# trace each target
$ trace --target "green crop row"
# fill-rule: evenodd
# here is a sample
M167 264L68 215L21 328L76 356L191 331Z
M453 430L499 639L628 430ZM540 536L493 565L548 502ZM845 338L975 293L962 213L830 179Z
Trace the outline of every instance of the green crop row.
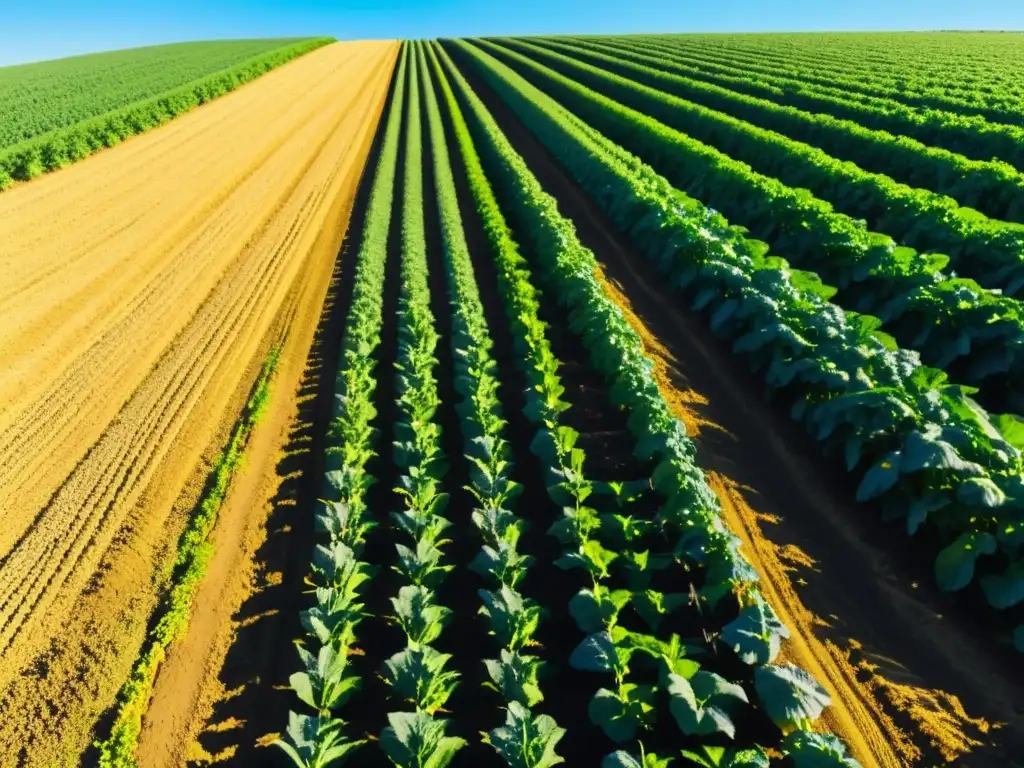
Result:
M107 738L94 742L99 768L139 768L135 754L142 728L143 717L150 700L157 674L169 648L186 633L194 598L206 574L207 566L213 554L213 544L210 538L233 478L241 466L251 433L263 417L270 399L274 373L277 369L279 349L272 349L265 362L248 400L227 444L215 461L204 493L179 540L170 586L157 612L158 620L149 633L129 677L120 690L114 720Z
M291 686L313 715L291 712L284 739L277 743L299 768L325 768L343 759L363 742L347 739L338 712L360 683L347 669L348 658L364 613L361 595L375 569L359 559L368 533L376 523L374 513L366 504L366 492L374 481L366 466L375 453L379 429L373 425L377 415L373 400L376 387L375 356L381 342L384 283L405 92L406 52L401 53L384 136L370 194L362 238L356 257L352 299L346 322L336 382L334 410L330 428L323 502L316 516L317 530L328 542L317 545L312 555L310 582L315 586L315 604L301 613L307 636L298 646L304 669L291 676ZM305 647L307 642L316 649L315 653Z
M937 110L918 110L888 99L872 99L870 103L850 98L848 93L840 89L809 88L800 81L732 68L725 74L696 69L688 63L685 53L678 52L674 46L643 42L639 47L652 49L689 70L694 76L750 94L767 98L802 109L820 112L851 120L874 129L912 137L927 145L937 146L978 160L996 157L1024 171L1024 129L1016 125L991 122L982 117Z
M973 160L941 148L928 146L910 137L872 129L849 119L803 110L793 106L772 101L771 97L746 94L733 87L733 82L718 84L697 78L689 68L663 55L653 54L632 44L620 43L608 44L583 39L572 42L575 48L594 51L659 69L678 78L672 81L672 94L723 112L822 149L837 158L852 161L862 168L886 175L909 185L951 196L962 205L976 209L993 218L1019 222L1024 221L1024 176L1006 162Z
M513 39L501 39L501 44L511 46L566 75L567 68L554 63L570 64L574 59L580 63L570 69L580 82L718 149L764 174L775 177L791 187L806 188L851 217L864 218L871 227L921 251L936 251L949 255L952 268L1010 296L1024 287L1024 226L992 220L972 209L962 208L951 197L903 185L882 174L863 171L852 163L838 160L818 148L684 98L690 83L684 78L646 65L578 46L569 49L559 44L557 51ZM622 81L607 74L621 75Z
M980 386L983 404L1001 410L1024 383L1024 308L1018 300L988 292L970 278L952 277L943 271L948 258L933 254L926 257L884 235L869 232L863 223L835 212L828 203L751 170L749 166L657 121L673 119L676 100L640 84L571 59L520 44L519 48L552 65L553 69L523 55L486 41L480 43L578 116L661 171L678 189L697 197L770 244L772 249L840 288L838 305L879 316L902 344L921 353L924 363L943 369L954 365L964 383Z
M877 321L833 306L815 275L794 270L714 212L689 197L487 53L466 42L456 42L451 49L506 102L606 212L613 224L658 265L673 285L690 296L696 309L710 313L712 329L763 373L771 390L784 390L793 403L792 414L817 439L844 456L851 471L862 465L859 499L882 499L889 515L905 520L909 534L927 526L944 545L935 562L936 577L943 590L960 590L973 581L977 563L985 573L980 582L991 605L1000 610L1019 604L1024 597L1022 502L1024 497L1021 454L1001 437L987 418L942 372L919 365L915 355L897 348L876 332Z
M699 662L690 646L660 629L663 618L691 602L689 596L653 590L653 574L686 563L687 577L700 585L697 600L711 609L727 594L737 595L740 611L722 630L722 643L752 667L752 687L763 711L783 730L795 728L779 746L798 765L856 766L835 737L805 730L828 702L827 695L804 671L773 662L786 631L756 590L756 574L737 552L738 541L726 531L717 511L717 501L693 460L694 448L658 390L640 340L594 276L595 257L578 242L571 224L561 216L443 49L437 50L448 77L441 80L473 193L498 265L507 314L522 334L519 349L531 348L526 340L544 335L528 308L536 295L529 283L530 272L514 245L501 211L505 210L526 238L554 295L571 310L570 325L589 351L592 363L610 383L613 400L628 413L638 456L658 462L654 477L622 482L599 482L586 477L586 453L576 445L577 433L558 423L559 385L543 356L535 354L533 416L541 427L531 447L547 467L549 497L564 511L548 531L563 547L557 566L589 579L568 607L583 637L567 662L575 669L603 675L611 687L600 689L591 699L588 715L612 741L626 745L650 730L663 706L684 734L698 737L718 733L733 738L738 720L751 711L748 689L711 671L713 653ZM682 754L701 765L767 766L767 755L759 748L703 746ZM640 757L624 748L608 755L601 766L665 766L672 757L646 754L640 745ZM660 495L662 511L650 519L630 513L641 496ZM647 630L631 629L628 616L639 616ZM658 683L643 672L653 664Z

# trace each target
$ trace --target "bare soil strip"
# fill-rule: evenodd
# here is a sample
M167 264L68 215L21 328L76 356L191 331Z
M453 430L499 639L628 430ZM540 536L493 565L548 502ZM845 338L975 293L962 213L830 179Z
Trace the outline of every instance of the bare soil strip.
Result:
M323 48L167 126L4 196L0 203L0 269L4 272L0 348L24 373L1 380L0 499L6 522L0 538L0 753L26 765L70 764L87 742L89 727L111 700L135 654L183 520L170 509L199 457L234 413L274 329L294 315L305 334L315 321L320 294L304 286L324 272L316 266L337 248L340 230L381 109L397 50L395 43L353 43ZM133 569L122 568L121 557L132 559Z
M612 231L599 210L513 114L470 73L464 72L521 154L604 266L603 284L644 339L648 354L655 360L660 389L695 435L700 466L708 472L730 528L744 540L743 550L761 576L764 593L794 635L784 646L785 657L811 671L831 691L833 702L825 723L845 740L863 766L929 766L949 762L974 768L1005 768L1024 752L1024 695L1019 664L995 642L960 599L936 593L928 564L915 556L903 532L881 525L879 510L854 503L849 479L821 457L816 447L774 406L764 403L760 384L724 346L709 336L704 319L684 309L683 299L669 291L645 261Z

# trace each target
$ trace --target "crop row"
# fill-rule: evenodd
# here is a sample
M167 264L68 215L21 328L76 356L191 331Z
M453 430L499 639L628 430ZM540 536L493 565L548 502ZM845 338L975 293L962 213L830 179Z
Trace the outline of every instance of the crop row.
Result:
M868 225L919 251L936 251L948 255L956 272L975 278L981 285L1013 296L1024 284L1024 226L987 219L976 211L963 208L947 196L901 184L882 174L863 171L852 163L840 161L816 147L686 99L687 80L656 68L582 47L549 49L513 39L498 41L603 93L752 167L756 171L776 178L791 187L805 188L850 216L865 219Z
M609 740L602 766L665 766L680 753L704 765L768 766L767 753L754 743L771 743L800 765L855 766L836 737L811 730L829 697L805 671L775 661L786 632L756 587L757 576L722 523L715 498L693 460L694 448L656 386L641 341L594 277L595 262L441 47L407 43L402 54L358 260L339 376L328 496L316 518L326 542L313 553L311 576L317 604L302 613L307 635L299 644L305 670L292 676L292 687L313 714L292 714L283 747L298 766L324 766L343 759L362 742L342 736L344 706L367 679L350 674L350 655L380 651L357 646L361 622L382 618L366 614L362 594L377 580L377 563L363 562L363 545L372 526L412 542L397 545L393 568L401 581L390 620L404 631L407 646L384 661L380 676L403 708L391 711L376 743L394 765L445 767L469 744L459 733L465 702L441 718L469 663L482 663L505 708L504 719L482 739L508 766L541 768L563 762L555 750L566 731L545 710L563 697L544 688L545 674L568 668L595 675L587 717ZM542 464L550 506L549 531L561 553L552 564L580 587L567 606L548 604L528 587L536 559L519 549L529 521L515 513L522 442L510 443L498 396L498 370L463 221L444 125L447 118L462 162L474 215L481 223L501 300L513 342L513 362L529 386L521 407L534 433L529 447ZM652 472L632 479L596 478L576 432L564 423L569 404L543 320L535 278L569 310L569 323L627 419L637 455ZM440 339L432 312L424 211L437 214L447 297L450 308L450 362L463 455L456 460L468 466L473 528L481 546L470 564L451 561L446 532L467 530L442 515L455 495L442 446L436 348ZM380 350L388 239L403 101L406 105L395 424L378 426L374 398ZM489 582L476 594L496 658L452 658L434 646L470 606L439 603L443 583L462 566ZM394 429L392 456L402 508L386 517L372 512L365 498L373 480L367 472L380 428ZM580 633L576 649L565 658L554 658L535 638L549 611L569 611ZM423 195L420 91L429 130L436 212ZM641 744L650 738L675 750L651 754ZM520 236L537 260L526 260L515 243ZM697 622L705 629L695 637L678 631ZM664 585L690 583L690 591L673 591Z
M974 159L999 158L1024 171L1024 128L1012 124L990 122L983 117L959 114L947 111L914 109L893 100L876 98L869 101L851 99L849 92L836 88L811 88L800 81L733 67L719 67L719 73L694 67L684 49L645 39L637 45L638 49L653 51L675 61L690 71L695 77L803 109L824 113L851 120L874 129L912 137L926 144L945 148Z
M719 46L710 40L681 39L675 36L663 36L664 42L686 47L691 52L714 61L776 73L818 85L840 85L848 91L892 98L912 106L931 107L953 111L974 111L997 121L1005 121L1020 113L1024 102L1024 93L1014 79L1012 65L999 55L984 63L983 78L971 71L971 66L983 63L976 49L969 60L959 57L955 44L949 44L944 58L946 66L941 69L929 68L929 64L943 64L919 53L915 57L911 38L902 37L900 47L912 56L914 67L909 69L905 60L882 64L863 41L855 48L838 57L787 48L784 42L772 41L772 48ZM1010 64L1001 73L999 64Z
M910 137L873 129L852 120L806 110L774 101L768 96L745 93L732 82L712 82L696 77L691 69L669 57L621 43L600 43L581 38L572 43L579 50L592 51L655 68L673 76L670 91L675 95L820 148L836 158L850 161L867 170L886 175L900 182L952 197L962 205L978 210L995 219L1024 222L1024 176L1006 162L973 160L945 149L930 146ZM552 44L559 41L539 39L537 43Z
M561 424L557 379L544 362L532 379L538 392L530 412L540 428L531 447L548 469L548 494L562 512L549 529L563 551L555 565L585 579L568 608L583 636L567 662L572 668L603 674L611 686L599 689L591 699L588 716L613 742L628 742L654 727L665 708L685 736L737 735L745 718L755 717L754 704L780 728L795 729L779 746L798 764L818 758L830 765L851 764L837 739L805 730L828 702L825 693L802 669L772 663L786 632L756 588L756 574L737 552L737 540L724 529L715 497L693 461L694 449L681 422L673 417L654 380L641 341L594 277L595 256L580 244L570 222L563 218L445 52L436 49L454 89L443 83L473 192L493 245L506 296L526 298L506 305L520 327L537 328L524 310L533 291L527 286L532 270L510 245L504 213L536 257L536 270L549 292L570 310L570 326L581 338L593 365L609 383L612 399L628 414L636 455L657 465L651 477L607 483L588 475L586 451L576 445L578 434ZM666 630L670 616L701 609L732 615L717 628L726 647L748 668L743 685L713 670L715 655ZM736 750L704 746L683 753L703 764L765 765L765 753L741 742ZM605 765L663 765L668 757L642 753L639 758L623 749L606 757ZM697 599L656 587L664 572L663 584L693 583ZM731 593L739 597L738 607L720 600ZM643 514L645 495L653 505L654 515Z
M948 260L935 254L924 258L909 247L897 247L891 237L869 232L863 224L833 211L829 204L760 174L719 151L665 125L656 117L674 122L675 99L563 56L552 61L554 71L525 56L485 42L485 47L611 139L659 169L678 189L693 195L769 243L769 247L840 288L837 304L881 317L900 342L921 353L924 363L953 371L966 383L982 387L981 402L994 409L1003 410L1024 378L1024 356L1017 360L1017 348L1024 340L1024 309L1018 300L988 292L970 278L951 277L942 270ZM599 89L590 91L585 82Z
M958 591L972 582L979 559L986 573L980 583L990 604L1000 610L1019 604L1024 596L1021 529L1022 469L1020 452L1000 436L987 415L940 371L922 366L916 354L899 348L877 330L878 320L842 310L827 300L831 295L814 274L797 271L715 213L687 195L484 50L466 41L448 43L460 62L491 86L605 211L612 223L659 266L671 283L710 316L712 329L763 374L770 391L781 391L795 418L829 450L844 456L849 470L860 469L859 500L881 499L889 517L904 519L909 534L927 528L943 545L934 567L941 588Z

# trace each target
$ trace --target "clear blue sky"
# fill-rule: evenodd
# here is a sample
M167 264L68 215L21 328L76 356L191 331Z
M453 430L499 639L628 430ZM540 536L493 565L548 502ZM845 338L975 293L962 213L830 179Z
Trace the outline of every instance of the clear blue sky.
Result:
M467 36L494 34L708 31L901 30L930 29L1024 29L1024 0L512 0L245 0L89 0L0 0L0 65L53 58L80 53L183 40L324 34L344 39Z

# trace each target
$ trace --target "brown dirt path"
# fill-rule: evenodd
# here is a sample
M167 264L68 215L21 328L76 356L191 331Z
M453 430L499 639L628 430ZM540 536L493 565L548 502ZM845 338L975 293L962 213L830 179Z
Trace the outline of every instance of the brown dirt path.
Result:
M349 163L359 162L338 177L345 185L338 190L335 216L328 219L304 271L307 276L281 359L283 363L275 376L274 395L263 423L257 428L246 451L246 466L237 478L221 512L213 538L214 552L197 596L186 636L173 647L161 668L145 719L137 755L140 763L148 768L169 768L185 764L202 721L199 714L233 636L232 619L248 591L253 575L252 557L265 536L264 523L284 479L277 469L296 427L302 386L318 321L331 278L338 248L347 228L361 170L373 140L377 121L365 121L361 133L348 135L347 140L357 151L349 154ZM386 90L374 88L377 116L383 109Z
M597 207L516 117L478 78L463 70L518 151L601 262L604 285L645 340L647 352L655 361L661 390L694 434L699 460L720 498L729 527L744 540L743 550L761 576L766 596L794 634L782 653L806 668L831 690L833 702L824 722L847 742L863 767L920 767L949 763L974 768L1007 768L1024 753L1024 687L1019 659L993 641L993 636L960 599L940 594L932 585L929 560L915 556L904 533L880 524L880 510L854 503L850 478L821 457L819 450L782 411L763 401L763 386L727 348L709 335L706 320L685 308L685 299L667 289L651 267L610 227Z
M135 654L188 507L174 502L203 452L233 417L271 337L288 313L313 325L317 314L295 302L317 302L316 292L301 288L317 276L316 261L338 246L343 209L360 175L397 52L394 42L329 45L189 115L67 169L10 191L0 203L0 267L17 289L0 294L0 351L25 367L26 389L14 377L1 382L0 495L6 522L0 543L0 755L18 755L17 765L69 765L85 745L94 719L109 705ZM68 315L62 318L47 305L47 295Z

